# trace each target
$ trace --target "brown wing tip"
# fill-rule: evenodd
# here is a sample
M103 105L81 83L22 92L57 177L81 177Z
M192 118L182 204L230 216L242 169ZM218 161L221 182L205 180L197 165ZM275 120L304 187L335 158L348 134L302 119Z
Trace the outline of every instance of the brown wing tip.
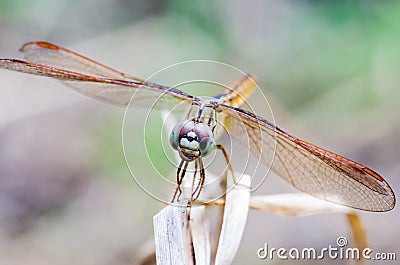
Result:
M384 209L384 211L388 211L393 209L396 203L396 199L394 194L391 188L386 182L379 174L372 170L366 167L363 167L362 170L363 171L367 174L371 176L377 180L382 183L381 186L386 192L385 196L386 195L390 195L392 198L392 200L390 204L388 204L388 207Z
M384 182L384 180L379 174L372 170L366 167L363 167L362 170L366 173L378 180L382 182Z
M20 52L22 52L31 46L38 46L45 49L58 50L59 48L59 46L46 42L40 41L32 41L34 42L29 42L22 45L19 49Z

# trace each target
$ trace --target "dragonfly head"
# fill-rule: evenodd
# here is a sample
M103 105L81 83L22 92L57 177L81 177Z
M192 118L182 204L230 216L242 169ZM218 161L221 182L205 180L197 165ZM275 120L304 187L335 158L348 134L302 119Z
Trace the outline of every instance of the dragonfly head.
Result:
M186 120L182 121L175 125L170 135L170 141L171 145L174 149L178 151L181 158L186 161L193 161L201 156L203 157L208 155L214 149L215 145L214 136L210 127L203 123L199 122L195 122L192 120Z

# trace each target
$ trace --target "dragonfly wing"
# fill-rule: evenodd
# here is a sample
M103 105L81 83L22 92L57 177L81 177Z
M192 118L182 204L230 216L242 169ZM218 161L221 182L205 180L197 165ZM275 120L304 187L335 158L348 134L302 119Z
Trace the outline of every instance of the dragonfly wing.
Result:
M113 79L128 80L140 82L143 82L143 80L126 74L104 65L100 63L88 58L69 50L53 44L45 42L36 41L27 43L21 46L19 50L23 53L23 57L30 62L49 66L61 69L92 76Z
M128 82L123 82L123 85L115 80L110 83L87 82L73 81L61 81L67 86L85 95L100 101L114 105L121 106L127 106L129 103L131 106L152 107L156 109L170 109L184 102L191 103L191 98L187 97L180 93L175 93L167 89L156 89L153 87L143 85L139 85ZM180 110L182 111L186 110L188 104L184 104L184 108Z
M246 75L234 83L224 89L221 93L214 97L215 98L222 101L226 104L230 106L237 107L241 107L251 95L256 87L256 80L254 76L250 75Z
M193 102L193 97L181 91L152 83L130 80L114 79L106 78L84 74L40 64L14 59L0 59L0 68L26 73L43 76L50 77L58 80L82 94L95 99L111 104L125 106L130 102L133 95L133 103L139 105L148 107L157 102L155 106L157 109L170 108L182 102Z
M354 208L371 211L389 211L395 206L395 197L393 191L384 179L374 171L358 163L334 153L301 140L288 134L266 120L246 111L226 105L220 105L225 117L224 122L232 136L248 146L250 150L268 165L272 161L271 169L298 189L316 197L329 201Z

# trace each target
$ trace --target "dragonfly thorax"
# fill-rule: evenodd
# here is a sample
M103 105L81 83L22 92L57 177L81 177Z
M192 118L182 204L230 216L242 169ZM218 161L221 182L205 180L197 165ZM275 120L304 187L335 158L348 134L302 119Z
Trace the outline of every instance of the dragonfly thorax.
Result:
M170 135L170 142L173 148L178 151L181 158L186 161L193 161L201 156L203 157L207 155L214 149L215 145L214 136L212 131L210 127L205 124L201 122L196 122L193 120L184 120L175 125Z

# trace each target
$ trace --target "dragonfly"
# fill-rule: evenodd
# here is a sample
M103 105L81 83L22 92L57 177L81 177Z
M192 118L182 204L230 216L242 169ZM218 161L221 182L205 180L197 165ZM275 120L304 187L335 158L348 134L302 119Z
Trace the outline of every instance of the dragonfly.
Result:
M247 147L277 174L296 188L313 196L324 200L361 210L379 212L392 210L395 205L395 196L391 188L381 175L373 170L350 159L300 139L284 131L271 122L241 107L243 103L250 95L255 86L254 76L246 75L233 85L226 88L210 100L205 100L174 88L153 83L119 71L69 50L47 42L36 41L24 44L20 49L25 59L0 59L0 68L30 74L48 77L60 81L69 87L86 96L114 105L127 106L135 92L139 95L136 99L141 104L145 105L161 98L160 108L170 108L179 103L186 102L192 107L183 120L175 125L170 135L170 142L173 149L177 150L181 159L176 176L178 185L173 200L180 191L180 185L190 162L195 164L195 173L199 172L199 183L192 195L193 200L197 199L203 186L206 175L202 159L215 149L222 150L229 170L234 174L227 153L222 145L216 143L216 122L221 121L232 136Z

